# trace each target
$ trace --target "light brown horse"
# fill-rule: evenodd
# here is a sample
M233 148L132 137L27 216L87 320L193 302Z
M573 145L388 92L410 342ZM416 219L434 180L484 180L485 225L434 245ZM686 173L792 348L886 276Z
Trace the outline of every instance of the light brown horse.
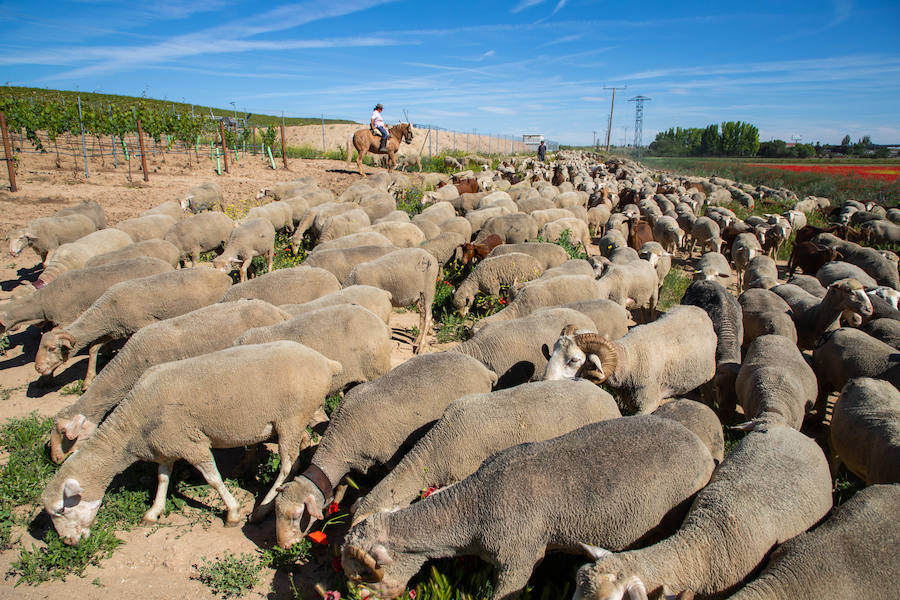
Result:
M361 129L355 132L352 138L352 143L357 152L357 163L360 174L364 175L362 161L367 153L388 155L388 170L391 171L396 163L395 155L399 149L401 141L405 143L411 143L413 138L413 131L411 123L399 123L389 128L390 134L385 151L379 150L382 137L368 129ZM347 154L347 163L351 163L351 154L350 143L348 139Z

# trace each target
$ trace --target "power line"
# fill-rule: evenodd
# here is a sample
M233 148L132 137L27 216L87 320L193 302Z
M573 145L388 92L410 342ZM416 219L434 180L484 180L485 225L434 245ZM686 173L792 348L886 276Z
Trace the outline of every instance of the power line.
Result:
M634 146L637 151L637 160L640 161L642 157L642 135L643 113L643 105L645 101L650 101L651 98L639 95L628 100L635 102L635 121Z
M618 87L612 86L604 86L603 90L604 89L611 89L613 90L611 102L610 113L608 127L607 131L606 148L606 152L609 152L610 148L610 142L612 126L615 97L615 91L618 89L627 89L627 86Z

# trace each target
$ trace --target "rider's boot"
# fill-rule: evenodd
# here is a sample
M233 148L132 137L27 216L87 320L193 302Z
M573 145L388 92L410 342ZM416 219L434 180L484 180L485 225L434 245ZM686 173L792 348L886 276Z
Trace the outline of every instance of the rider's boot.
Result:
M382 137L380 143L379 151L382 152L386 151L388 138L384 137Z

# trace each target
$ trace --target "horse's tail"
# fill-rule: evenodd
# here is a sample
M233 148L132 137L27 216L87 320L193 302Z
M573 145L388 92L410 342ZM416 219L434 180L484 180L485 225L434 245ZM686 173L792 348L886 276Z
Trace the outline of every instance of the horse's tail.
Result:
M346 164L349 165L351 164L351 144L352 136L348 136L347 138L346 145Z

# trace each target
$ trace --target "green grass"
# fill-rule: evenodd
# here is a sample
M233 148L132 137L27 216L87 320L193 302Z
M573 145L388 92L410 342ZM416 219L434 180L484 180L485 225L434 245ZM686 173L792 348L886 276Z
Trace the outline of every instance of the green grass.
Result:
M60 395L77 395L79 396L85 393L84 383L84 379L79 379L68 384L60 389Z
M661 311L667 310L672 306L680 303L682 297L692 281L692 277L678 266L673 266L666 276L660 289L657 309Z
M833 502L836 507L841 505L847 501L857 492L865 488L865 483L855 475L847 470L845 466L843 464L834 475L833 484Z
M0 356L5 356L10 347L10 343L9 339L8 334L4 333L0 337Z
M331 417L331 416L338 407L340 403L341 399L340 394L335 394L330 396L326 397L324 404L324 410L327 416Z
M226 551L223 557L211 560L205 556L201 557L202 565L195 565L198 574L193 577L202 582L215 594L225 598L238 597L243 595L255 586L259 579L263 565L259 557L249 553L244 553L237 555Z

